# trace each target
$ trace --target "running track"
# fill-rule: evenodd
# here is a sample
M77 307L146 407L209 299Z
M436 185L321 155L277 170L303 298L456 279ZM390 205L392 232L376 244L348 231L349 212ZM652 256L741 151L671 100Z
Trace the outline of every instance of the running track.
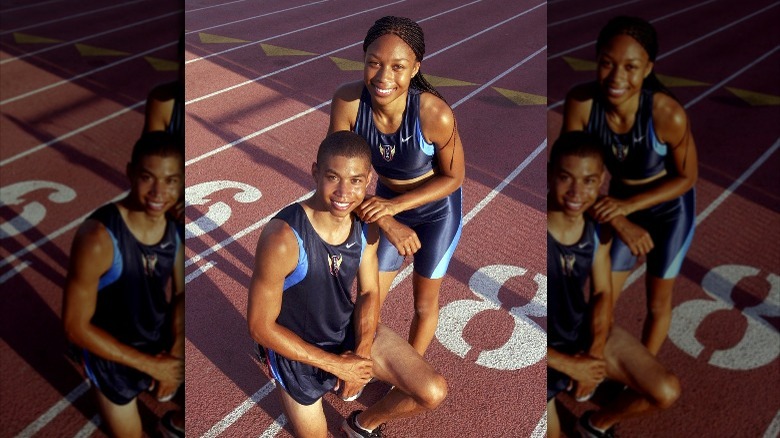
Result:
M548 135L551 142L559 134L562 98L572 85L594 79L595 39L600 28L615 14L639 15L653 22L659 33L661 49L655 68L685 106L690 117L699 154L699 180L697 184L697 231L675 288L671 333L658 358L682 379L683 393L677 404L669 410L644 419L627 421L617 427L617 436L693 436L776 437L780 432L780 395L775 389L780 379L780 272L778 179L780 135L778 127L780 95L780 34L772 30L780 17L780 3L766 0L654 1L576 1L549 2L548 29ZM616 306L616 322L639 337L644 316L644 266L640 267ZM567 425L593 404L579 404L567 397L560 412Z
M62 292L73 234L85 216L103 204L122 196L128 188L124 171L132 147L143 127L143 107L147 93L156 85L176 79L176 41L184 20L180 5L173 1L125 0L117 2L56 0L28 2L4 0L0 13L0 97L2 148L0 155L0 258L0 270L2 342L0 346L0 436L106 436L98 427L97 408L82 375L65 356L65 343L61 323ZM183 396L167 404L148 403L151 397L143 395L140 403L147 433L152 434L156 426L154 418L183 402Z
M255 361L244 314L255 246L262 227L280 208L307 195L313 187L309 171L319 143L326 133L332 94L340 83L362 78L362 41L370 24L383 15L405 15L421 23L426 33L427 52L421 71L433 76L455 111L468 162L463 211L467 222L441 294L442 313L439 331L426 357L449 380L450 396L436 412L389 424L388 436L544 436L544 425L545 333L544 221L545 75L545 4L536 1L464 0L454 2L413 0L307 2L298 1L257 6L245 1L204 9L215 2L187 2L187 182L191 239L187 239L187 432L193 436L291 436L276 395ZM406 269L383 309L382 319L405 337L412 315L411 282ZM346 403L331 394L323 399L331 433L337 436L341 420L352 411L374 402L388 387L376 383L356 402Z

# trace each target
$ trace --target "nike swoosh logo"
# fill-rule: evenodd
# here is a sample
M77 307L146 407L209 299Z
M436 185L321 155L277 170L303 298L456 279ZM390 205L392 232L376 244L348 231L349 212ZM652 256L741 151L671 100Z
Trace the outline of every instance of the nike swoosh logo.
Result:
M164 249L168 247L171 243L172 242L166 242L162 244L161 245L161 249Z
M587 242L583 243L582 243L578 245L578 248L582 249L588 246L590 244Z
M637 138L636 137L633 139L634 143L637 143L642 141L645 137L646 136L641 136Z
M348 244L346 246L347 250L348 249L355 245L358 242L352 242Z
M409 140L409 139L413 137L413 135L409 135L408 137L404 138L401 139L401 142L405 142Z

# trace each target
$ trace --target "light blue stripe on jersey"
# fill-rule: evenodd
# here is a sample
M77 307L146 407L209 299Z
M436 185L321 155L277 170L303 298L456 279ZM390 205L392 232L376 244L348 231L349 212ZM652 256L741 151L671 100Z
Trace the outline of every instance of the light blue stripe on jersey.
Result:
M101 276L99 280L98 291L118 280L123 270L123 260L119 248L117 239L107 227L106 230L111 238L113 246L113 257L112 264L108 271Z
M291 227L290 228L294 233L298 243L299 256L297 265L294 271L284 279L283 290L286 290L302 281L306 276L308 272L308 259L302 239L295 229Z

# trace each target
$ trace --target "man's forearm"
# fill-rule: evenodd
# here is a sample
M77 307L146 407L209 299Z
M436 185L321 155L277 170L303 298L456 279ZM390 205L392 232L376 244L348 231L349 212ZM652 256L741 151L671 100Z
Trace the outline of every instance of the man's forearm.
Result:
M355 305L354 318L356 341L355 354L365 358L370 358L373 341L377 329L379 310L379 299L378 292L370 292L368 293L358 293Z
M173 343L170 352L171 355L178 358L184 358L185 350L185 332L184 328L185 314L185 294L182 292L175 295L173 299L174 301L173 306L174 304L172 323L172 328Z

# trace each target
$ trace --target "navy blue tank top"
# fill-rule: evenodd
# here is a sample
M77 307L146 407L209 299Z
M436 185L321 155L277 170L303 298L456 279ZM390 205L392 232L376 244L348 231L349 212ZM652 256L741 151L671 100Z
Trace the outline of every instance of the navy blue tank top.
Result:
M640 101L633 127L627 134L616 134L608 126L605 114L605 106L601 99L601 94L597 92L594 98L586 131L598 135L605 148L604 153L605 163L614 181L625 179L639 180L655 176L665 169L668 150L667 145L659 142L655 134L652 115L654 90L642 89L640 96Z
M351 296L352 287L359 267L365 242L360 221L354 215L349 236L341 245L331 245L321 239L312 226L302 206L296 202L282 210L274 218L285 221L292 229L298 242L298 263L293 272L286 277L284 282L281 312L276 322L291 330L307 342L325 348L342 344L348 333L353 331L352 318L354 306Z
M372 164L377 173L382 176L393 179L405 180L415 178L425 174L435 167L434 155L435 151L434 145L425 141L420 126L419 115L420 91L415 89L409 89L402 122L398 130L391 134L384 134L377 129L374 123L370 92L364 87L362 92L354 131L366 139L371 148L372 156Z
M170 310L170 304L166 297L166 288L171 278L177 251L180 243L173 221L168 219L163 237L159 242L153 245L146 245L138 241L128 228L116 205L112 203L99 208L88 219L96 220L103 224L109 233L113 242L113 259L111 268L99 279L97 306L91 322L107 331L124 344L132 346L143 352L154 354L168 347L171 333L165 324Z
M598 243L594 222L586 217L582 236L576 244L564 246L547 233L548 314L548 345L563 353L573 354L583 350L589 346L590 332L588 307L584 289L591 272L591 267Z

